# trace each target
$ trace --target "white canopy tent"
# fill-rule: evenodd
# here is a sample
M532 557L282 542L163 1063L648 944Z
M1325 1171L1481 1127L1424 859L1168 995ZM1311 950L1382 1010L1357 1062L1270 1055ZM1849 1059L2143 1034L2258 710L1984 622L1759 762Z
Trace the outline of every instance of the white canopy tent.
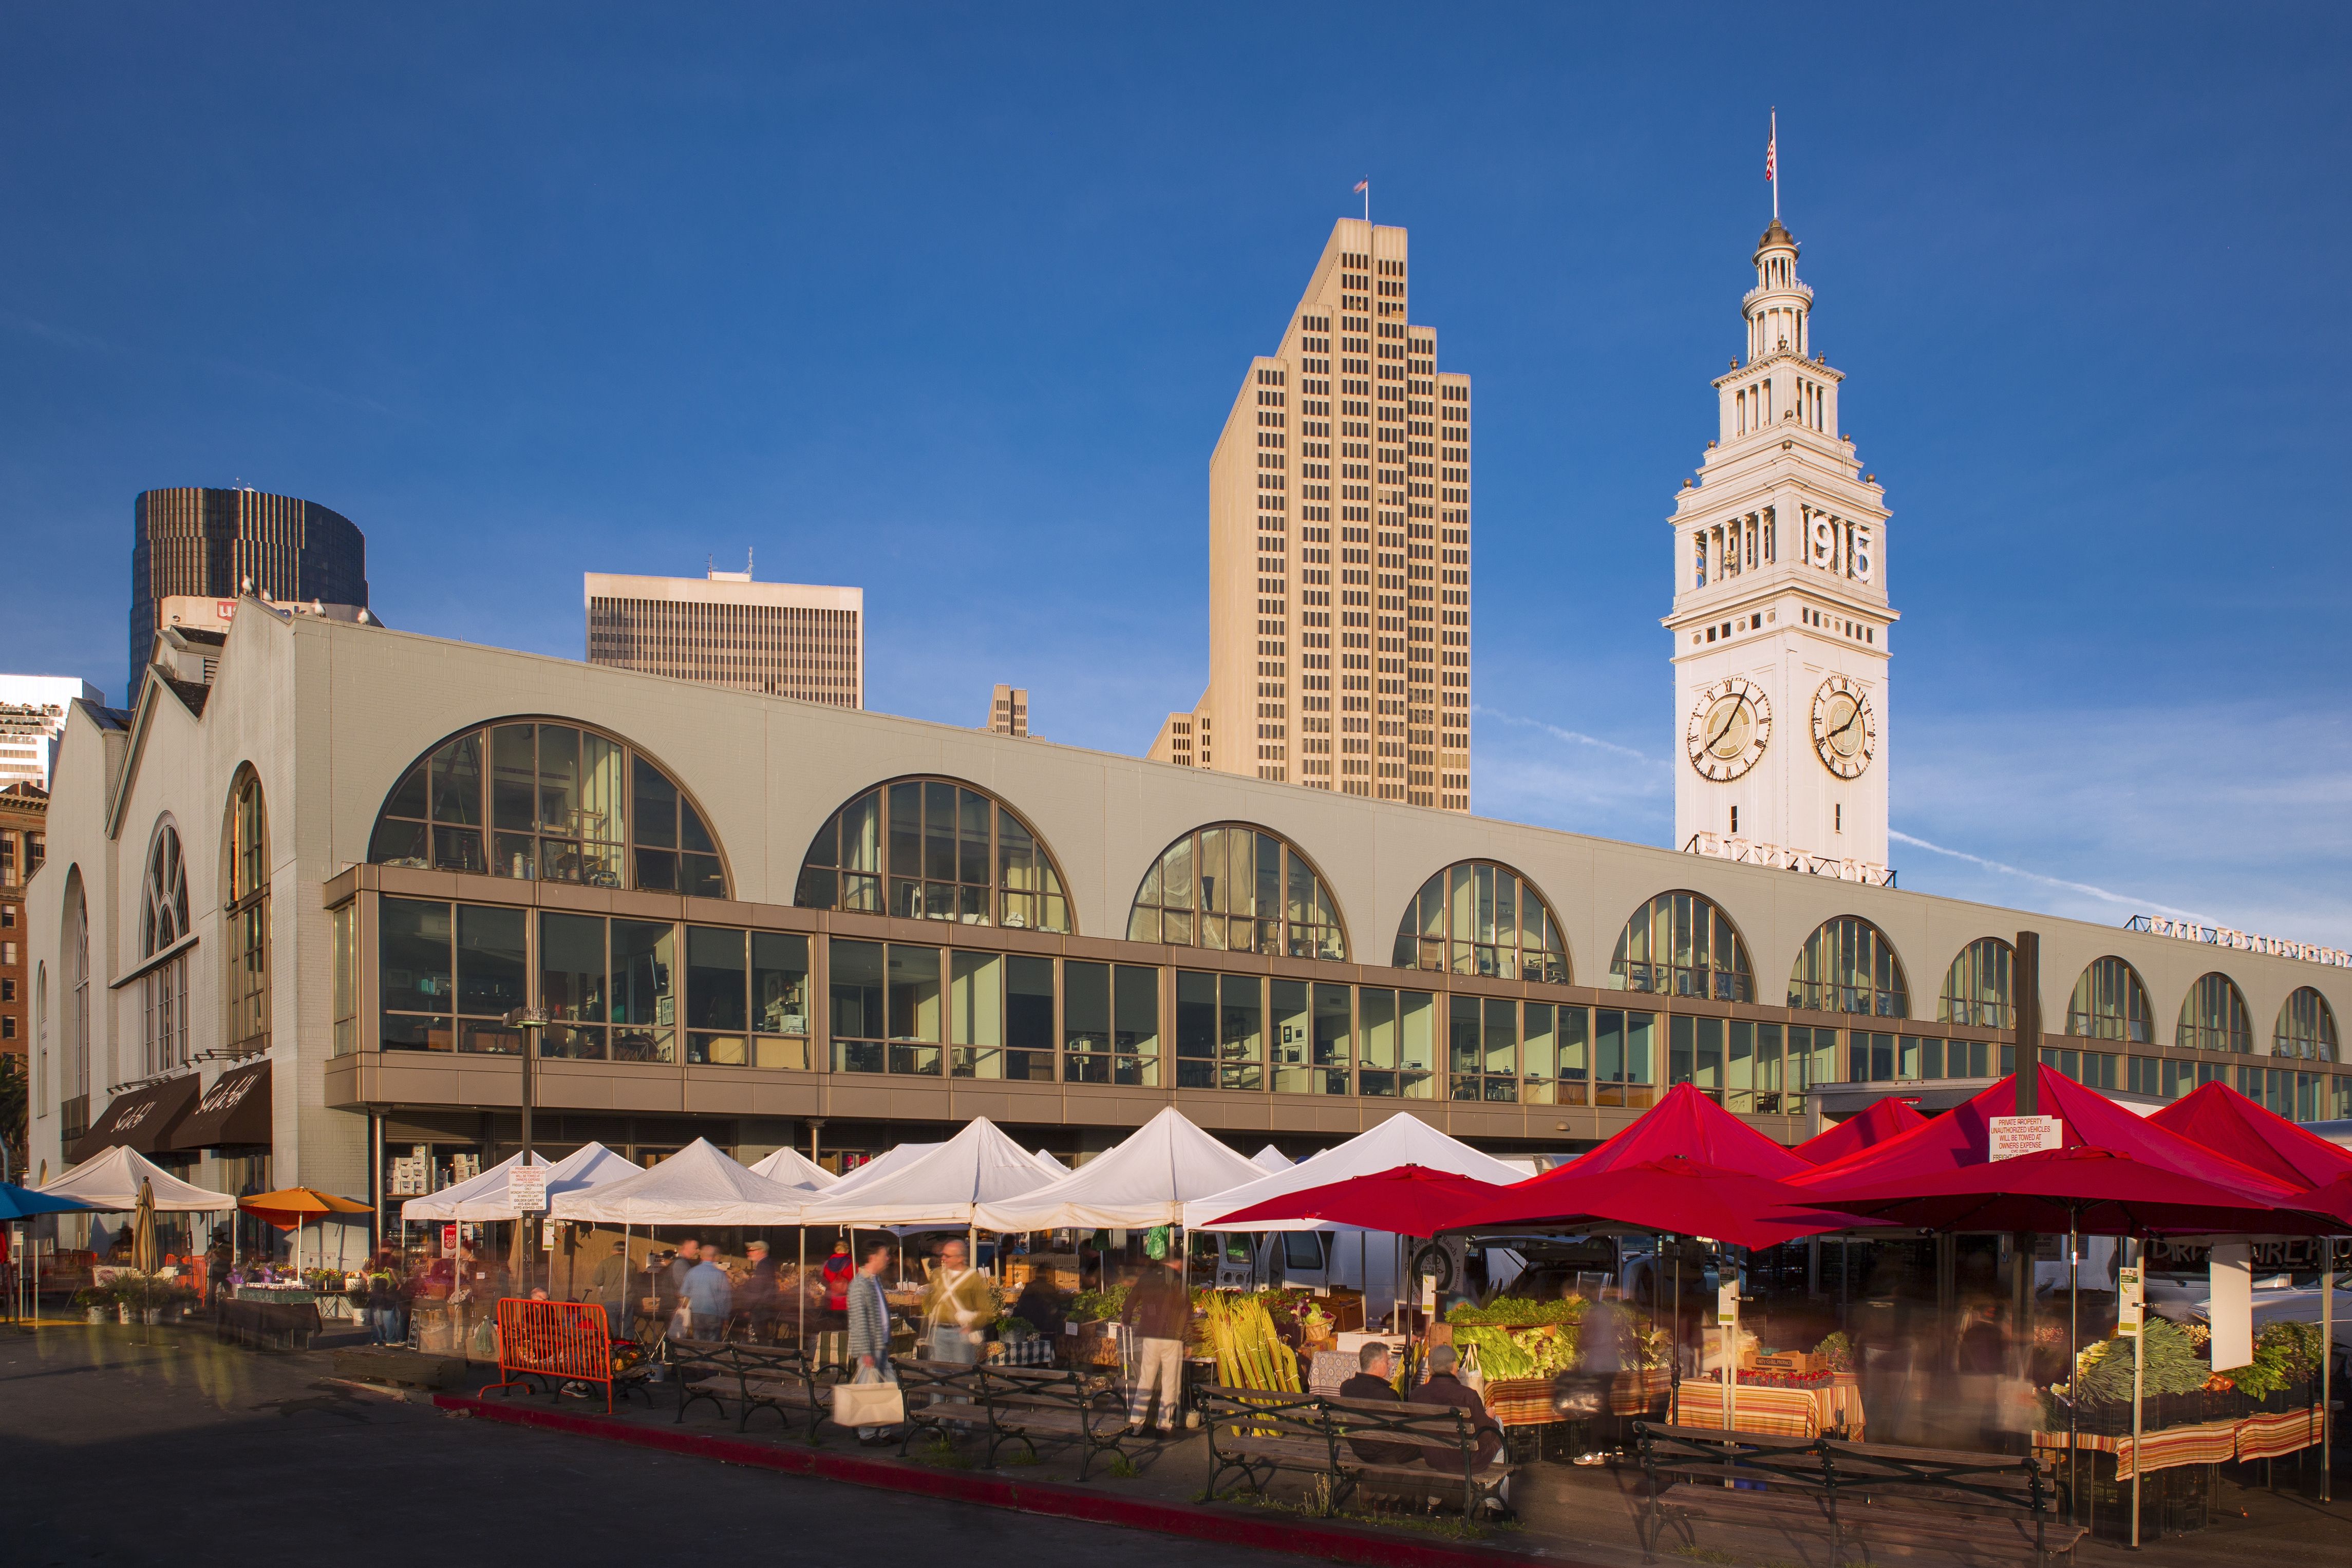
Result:
M1176 1223L1187 1199L1210 1197L1255 1178L1260 1171L1250 1160L1207 1134L1171 1105L1117 1145L1060 1179L1015 1197L977 1205L972 1218L978 1228L1009 1233L1074 1228L1146 1228Z
M404 1201L399 1214L403 1221L482 1221L512 1220L521 1217L508 1197L508 1176L522 1160L520 1152L488 1170L435 1193ZM562 1194L609 1185L641 1174L636 1166L602 1145L592 1141L561 1160L551 1162L534 1151L532 1164L546 1170L546 1191L550 1206Z
M749 1167L751 1173L775 1182L813 1193L828 1189L842 1179L785 1145Z
M1216 1221L1223 1216L1290 1193L1413 1165L1497 1184L1511 1184L1525 1179L1529 1172L1475 1150L1402 1111L1358 1136L1287 1168L1265 1175L1228 1191L1184 1204L1183 1222L1188 1228L1216 1229ZM1311 1230L1333 1228L1312 1219L1250 1223L1252 1231Z
M1269 1173L1288 1169L1296 1163L1269 1143L1250 1158L1250 1163L1261 1172Z
M656 1166L600 1186L580 1187L551 1200L550 1218L612 1224L660 1226L789 1224L797 1222L810 1192L758 1176L720 1152L706 1139L698 1138Z
M878 1173L852 1186L848 1178L800 1212L799 1220L813 1225L971 1227L978 1206L1011 1200L1056 1180L1057 1168L1025 1150L984 1117L974 1119L952 1138Z
M237 1209L237 1199L233 1195L195 1186L174 1176L128 1146L117 1145L77 1165L38 1189L44 1195L71 1198L97 1210L128 1212L137 1208L142 1183L152 1183L153 1207L157 1212L219 1212Z
M1058 1159L1042 1146L1034 1152L1036 1158L1054 1167L1056 1171L1066 1174L1072 1167Z

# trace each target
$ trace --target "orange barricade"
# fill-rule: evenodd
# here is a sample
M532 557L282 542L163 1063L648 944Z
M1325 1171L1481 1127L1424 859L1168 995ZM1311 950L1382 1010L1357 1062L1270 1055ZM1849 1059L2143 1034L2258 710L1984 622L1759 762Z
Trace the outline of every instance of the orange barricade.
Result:
M566 1380L602 1385L605 1390L608 1414L613 1412L614 1354L604 1310L596 1304L503 1298L495 1304L500 1383L483 1389L482 1394L521 1385L520 1378L534 1375L551 1382L553 1392Z

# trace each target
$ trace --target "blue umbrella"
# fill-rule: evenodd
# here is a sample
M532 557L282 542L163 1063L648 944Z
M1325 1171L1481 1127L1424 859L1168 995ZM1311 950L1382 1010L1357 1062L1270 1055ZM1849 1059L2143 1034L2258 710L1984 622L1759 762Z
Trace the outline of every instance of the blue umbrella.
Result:
M9 1183L0 1182L0 1221L22 1219L47 1213L92 1210L92 1206L74 1199L46 1194Z

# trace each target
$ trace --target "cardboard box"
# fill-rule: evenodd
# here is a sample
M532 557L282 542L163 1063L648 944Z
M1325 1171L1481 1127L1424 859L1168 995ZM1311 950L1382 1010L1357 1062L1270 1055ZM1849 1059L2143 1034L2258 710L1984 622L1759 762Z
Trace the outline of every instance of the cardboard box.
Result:
M1823 1358L1808 1353L1782 1352L1770 1354L1759 1354L1753 1357L1753 1370L1808 1375L1826 1369Z

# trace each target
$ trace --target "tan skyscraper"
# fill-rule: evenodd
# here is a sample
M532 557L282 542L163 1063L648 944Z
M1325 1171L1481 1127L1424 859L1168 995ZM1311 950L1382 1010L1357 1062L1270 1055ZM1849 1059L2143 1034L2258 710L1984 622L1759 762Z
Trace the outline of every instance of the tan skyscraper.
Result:
M583 573L589 663L853 708L863 707L863 594L858 588L754 582L748 572L710 571L705 580Z
M1211 665L1209 685L1192 714L1170 714L1149 755L1155 758L1457 811L1470 809L1471 598L1470 382L1465 375L1436 373L1434 329L1410 323L1407 231L1346 218L1338 222L1276 353L1254 360L1211 461ZM1202 754L1192 754L1186 722L1199 731Z

